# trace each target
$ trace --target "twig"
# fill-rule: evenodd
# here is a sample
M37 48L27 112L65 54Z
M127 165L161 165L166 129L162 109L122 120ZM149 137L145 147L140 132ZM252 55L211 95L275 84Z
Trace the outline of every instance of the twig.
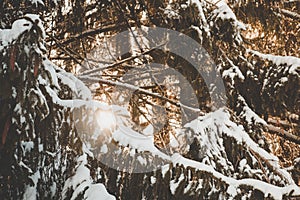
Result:
M126 27L126 23L122 24L123 23L116 25L115 24L106 26L104 27L92 29L87 30L82 32L82 33L71 36L66 40L61 42L62 45L65 45L82 38L87 37L93 35L99 34L105 32L116 30L117 30L121 27Z
M174 101L165 97L161 95L150 92L141 88L137 86L131 85L127 83L116 82L99 78L97 78L86 76L80 76L79 79L83 81L91 81L109 85L113 86L117 86L123 88L132 90L136 92L154 97L167 101L173 105L177 106L177 107L186 109L196 113L203 114L200 109L187 106L179 102Z
M160 47L166 44L164 43L165 44L161 44L155 47L141 53L135 56L130 57L119 61L113 64L109 65L106 67L102 68L98 68L90 70L88 70L82 73L80 76L83 76L91 74L96 72L105 70L113 68L124 63L135 59L142 56L150 53Z
M61 49L68 55L73 59L79 64L81 64L81 62L70 53L58 40L59 39L57 39L53 36L49 34L47 35L52 38L56 43L60 49Z
M257 156L255 152L251 149L249 149L250 151L254 156L257 160L261 169L264 174L265 178L268 183L270 183L270 181L268 177L267 176L266 170L264 168L261 162L261 161L260 157Z

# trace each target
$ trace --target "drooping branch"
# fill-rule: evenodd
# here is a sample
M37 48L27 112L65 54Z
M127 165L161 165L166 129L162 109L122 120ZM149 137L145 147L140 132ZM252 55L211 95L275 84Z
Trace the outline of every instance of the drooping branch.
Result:
M295 123L290 123L287 121L285 121L280 119L276 119L268 118L268 123L270 123L274 125L278 125L288 128L293 128L298 126L300 126Z
M275 134L284 138L297 144L300 144L300 137L290 133L277 127L273 125L268 124L267 126L266 124L266 126L270 132L271 133Z
M284 9L278 9L280 8L277 9L279 13L285 15L285 16L290 18L294 20L300 20L300 16L299 14L292 11L291 11Z

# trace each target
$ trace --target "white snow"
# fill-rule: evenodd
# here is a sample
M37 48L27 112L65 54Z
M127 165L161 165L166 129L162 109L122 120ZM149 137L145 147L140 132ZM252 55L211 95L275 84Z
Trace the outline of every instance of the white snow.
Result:
M298 72L296 71L300 71L300 58L299 58L292 56L281 56L269 54L264 54L257 51L252 50L248 49L247 52L251 53L260 57L263 59L268 60L272 62L277 65L282 65L286 64L289 68L288 70L289 74L293 74L299 76L300 76Z
M164 14L167 15L168 18L177 19L181 18L180 17L180 15L179 15L177 10L173 8L172 7L169 3L165 8L164 10Z
M139 164L146 165L147 164L147 160L146 159L139 155L137 158L137 160L141 163Z
M199 14L199 16L203 24L205 32L207 32L208 35L210 35L210 32L206 17L205 17L203 9L202 5L203 6L201 1L197 0L190 0L191 4L195 4L198 10ZM188 6L189 5L189 1L187 1Z
M30 199L31 200L36 200L37 198L37 187L36 189L38 181L40 178L40 174L39 169L32 175L28 177L32 180L34 185L33 186L27 185L25 191L24 196L23 194L23 199L26 200Z
M274 169L282 175L290 185L285 187L279 187L269 184L263 182L258 180L252 179L248 179L236 180L232 178L224 176L224 175L214 170L213 166L209 166L192 160L184 159L180 154L175 154L171 157L174 164L179 163L183 164L186 166L193 166L205 171L212 172L215 176L219 177L223 177L222 180L237 187L243 184L247 184L256 188L260 190L266 194L269 193L276 199L280 199L283 194L294 189L297 194L300 194L300 188L296 186L292 178L289 173L285 170L280 168L279 162L278 158L270 154L253 141L248 134L241 125L238 125L230 120L230 114L224 109L220 109L216 111L211 113L210 113L205 116L198 118L185 126L192 128L196 132L201 132L205 131L205 127L211 127L211 130L209 130L211 137L217 137L217 135L214 136L212 133L217 132L225 134L235 139L238 144L242 144L246 148L251 150L259 155L270 163ZM217 151L218 151L218 145L210 145L218 143L212 142L217 139L210 138L209 140L202 138L203 144L207 144L209 150L209 145ZM245 160L240 163L241 167L246 165ZM231 186L230 191L234 190ZM273 191L281 191L278 193ZM205 134L201 134L202 137Z
M46 59L47 60L43 61L44 67L45 65L45 70L49 72L52 84L53 85L57 88L60 89L60 87L58 83L58 80L57 75L53 66L53 64L50 60Z
M278 200L282 200L283 194L285 194L289 193L294 190L294 195L300 195L300 189L297 185L293 184L289 185L290 186L281 187L275 186L265 182L254 179L249 179L251 178L237 180L230 177L225 176L222 174L214 170L212 167L196 161L185 158L178 154L174 154L172 157L173 163L174 165L178 164L182 165L186 167L192 167L201 171L204 171L210 173L214 176L218 178L226 183L230 186L227 191L227 192L233 196L237 195L236 194L237 188L238 188L243 185L248 185L258 190L263 192L266 197L269 193L274 199Z
M176 190L178 187L181 181L184 180L184 174L181 174L177 182L175 182L175 180L170 181L170 190L173 195L175 194Z
M115 141L119 142L119 145L125 146L125 147L129 145L131 147L138 150L139 151L144 152L142 151L150 152L154 155L156 155L164 159L165 159L169 160L169 156L166 155L157 149L154 145L154 137L152 136L145 136L131 129L131 128L120 125L118 129L114 132L112 136Z
M69 86L70 88L75 89L76 87L76 90L74 90L75 94L77 94L79 98L86 100L90 100L92 99L92 95L90 89L87 87L86 87L84 83L78 79L72 74L64 71L65 70L60 70L59 73L63 76L59 76L60 80L65 84ZM75 83L75 87L74 85Z
M43 27L42 22L39 17L38 15L32 14L26 14L25 16L26 18L16 20L12 25L12 28L10 29L0 29L0 41L2 45L0 45L0 50L6 46L10 44L17 39L20 35L26 31L29 31L33 26L32 22L26 19L27 18L31 18L29 19L36 23L37 21L37 25L43 35L41 35L42 39L45 38L45 31ZM40 42L39 46L44 48L42 44ZM34 50L39 51L40 51L38 47Z
M116 198L108 193L106 189L103 184L97 183L99 184L94 184L89 187L86 191L84 195L84 199L87 200L115 200Z
M33 4L37 6L40 4L44 6L44 4L43 0L27 0L29 1Z
M202 43L203 39L203 35L201 34L203 34L200 28L197 26L192 25L191 28L197 31L198 35L199 38L201 43Z
M53 198L55 196L57 187L56 182L53 182L51 186L50 185L51 197Z
M178 140L174 137L174 135L173 134L170 134L170 146L174 148L180 147L179 146Z
M151 185L155 184L156 182L156 178L153 176L151 176L150 179Z
M28 152L29 152L34 148L34 144L33 141L22 141L21 143L21 147L23 151L23 155L24 155Z
M154 128L152 124L150 124L147 126L146 127L142 132L145 136L150 136L154 134Z
M223 71L222 76L223 77L229 77L231 80L232 84L234 84L234 81L235 77L236 77L241 80L243 81L245 78L244 76L238 67L239 66L234 65L234 64L231 60L227 58L227 60L230 64L232 66L228 69Z
M241 22L237 20L236 16L228 5L223 1L219 1L218 8L213 11L213 13L217 18L221 18L223 20L227 20L232 19L234 21L234 25L239 29L244 30L246 30L246 25Z
M105 144L101 147L100 152L103 153L104 153L104 154L108 152L108 149L106 144Z
M71 200L78 198L78 195L83 192L84 192L84 194L85 199L93 200L96 199L106 200L111 199L115 199L115 197L114 197L107 192L103 184L97 183L99 184L93 184L93 181L90 175L90 171L87 167L86 165L88 164L87 158L87 154L85 152L84 154L80 156L77 160L78 164L76 168L75 174L66 180L63 190L63 198L65 198L67 193L68 189L72 188L74 191L72 194ZM88 186L88 188L85 192L83 191L87 188Z
M240 115L241 117L245 117L245 120L250 124L254 123L258 124L267 125L267 123L260 117L249 107L244 98L240 95L239 94L238 100L240 100L243 105L243 110Z
M163 165L161 168L162 177L164 178L166 174L169 170L170 169L170 165Z
M59 105L63 107L72 108L76 108L85 107L93 109L99 108L103 110L107 110L111 109L107 104L99 102L100 101L87 101L80 99L65 99L63 100L59 98L57 94L50 86L46 86L46 89L49 94L51 97L54 103Z

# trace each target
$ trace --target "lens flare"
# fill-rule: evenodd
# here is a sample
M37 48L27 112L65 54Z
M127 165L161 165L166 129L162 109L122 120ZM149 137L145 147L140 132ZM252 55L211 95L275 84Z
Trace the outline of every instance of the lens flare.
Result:
M113 129L116 125L116 119L114 114L113 111L109 110L104 110L106 111L101 110L99 111L97 111L96 117L97 122L101 129Z

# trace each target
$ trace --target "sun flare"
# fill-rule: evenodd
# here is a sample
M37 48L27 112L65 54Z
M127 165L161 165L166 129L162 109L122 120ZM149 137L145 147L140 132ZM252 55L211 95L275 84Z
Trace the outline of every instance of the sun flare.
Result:
M116 125L116 119L114 114L113 111L109 110L104 110L106 111L101 110L99 111L97 111L96 118L97 118L97 122L101 129L113 129Z

